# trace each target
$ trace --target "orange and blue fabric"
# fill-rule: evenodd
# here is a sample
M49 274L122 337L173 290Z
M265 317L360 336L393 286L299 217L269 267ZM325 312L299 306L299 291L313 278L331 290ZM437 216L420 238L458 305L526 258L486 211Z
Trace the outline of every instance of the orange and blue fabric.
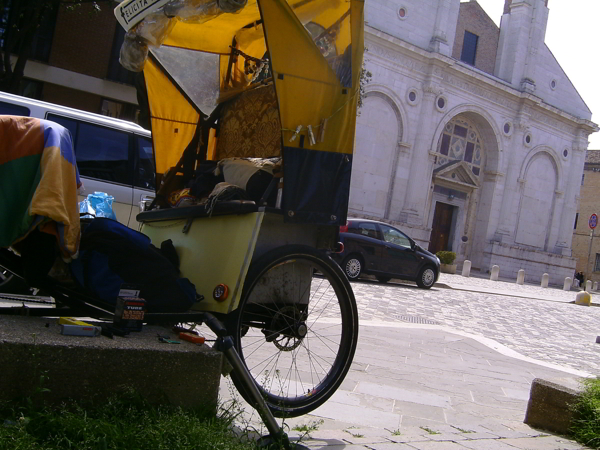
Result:
M23 239L37 227L42 231L55 235L63 257L68 258L77 257L80 234L79 212L77 198L77 190L81 185L70 133L66 128L54 122L28 117L6 116L0 115L0 247L8 247Z

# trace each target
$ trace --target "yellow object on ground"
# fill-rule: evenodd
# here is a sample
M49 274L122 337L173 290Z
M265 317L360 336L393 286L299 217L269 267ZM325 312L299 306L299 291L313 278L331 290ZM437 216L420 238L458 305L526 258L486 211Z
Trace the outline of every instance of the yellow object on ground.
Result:
M58 323L62 325L74 325L89 326L93 326L92 324L70 317L60 317Z
M588 292L582 291L583 292L579 292L576 296L575 304L579 305L590 306L591 302L591 296Z

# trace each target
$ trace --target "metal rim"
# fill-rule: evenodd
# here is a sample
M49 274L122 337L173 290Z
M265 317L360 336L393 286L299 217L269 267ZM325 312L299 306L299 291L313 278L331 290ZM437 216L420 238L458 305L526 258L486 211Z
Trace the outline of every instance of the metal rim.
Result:
M345 271L348 276L348 277L353 279L358 277L360 275L361 271L361 263L359 259L357 258L350 258L346 263L345 267Z
M429 286L433 285L435 278L435 274L432 268L427 268L423 271L422 278L421 276L422 281L425 286Z

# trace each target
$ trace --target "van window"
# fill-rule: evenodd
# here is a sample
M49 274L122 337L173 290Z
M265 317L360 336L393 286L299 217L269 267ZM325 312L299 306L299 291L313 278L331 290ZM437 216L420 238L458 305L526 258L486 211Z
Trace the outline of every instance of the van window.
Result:
M29 108L25 107L26 106L17 105L0 101L0 115L26 116L30 116L30 112Z
M137 165L135 185L137 187L148 189L155 189L155 170L152 143L151 139L140 136L136 136L137 160Z
M129 144L130 137L129 133L67 118L52 114L48 114L48 119L56 122L66 127L72 134L78 167L81 176L129 185L132 185L132 167L130 163Z

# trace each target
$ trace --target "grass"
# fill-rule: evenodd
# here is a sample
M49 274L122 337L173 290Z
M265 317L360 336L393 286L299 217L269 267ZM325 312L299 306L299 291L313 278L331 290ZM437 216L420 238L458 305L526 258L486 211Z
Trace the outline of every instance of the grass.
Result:
M425 431L429 434L431 435L440 434L440 432L430 429L431 428L421 426L420 428Z
M584 389L577 402L572 406L573 412L571 431L573 438L578 442L591 448L600 449L600 379L588 379L584 380Z
M101 405L93 408L74 403L54 407L46 406L34 406L31 401L16 405L0 405L0 450L65 450L69 449L86 450L201 450L205 449L224 450L256 450L256 444L244 437L234 434L232 425L235 416L231 410L221 410L216 417L214 411L191 411L169 406L152 406L135 394L129 393L119 397L111 398Z

